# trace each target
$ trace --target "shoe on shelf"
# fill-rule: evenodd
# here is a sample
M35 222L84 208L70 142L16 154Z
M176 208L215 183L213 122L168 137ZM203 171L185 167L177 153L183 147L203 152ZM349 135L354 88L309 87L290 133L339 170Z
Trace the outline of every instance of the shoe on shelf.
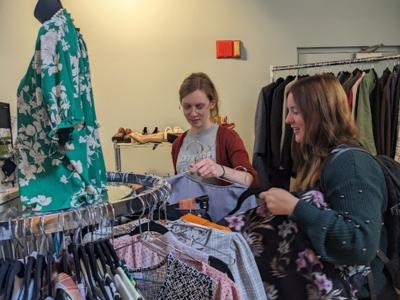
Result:
M164 134L161 132L153 134L147 134L145 135L137 133L132 131L132 132L127 135L131 138L131 139L137 143L141 144L148 143L159 143L163 142L163 138Z
M130 135L133 132L132 129L128 128L125 129L124 143L131 143L132 141L132 139Z
M159 133L159 130L157 126L156 126L153 131L152 134Z
M168 143L173 143L177 137L183 134L184 132L184 130L177 126L176 126L172 128L170 127L166 127L164 131L164 140L170 142Z
M121 127L121 128L118 129L117 133L112 136L112 141L115 142L120 143L124 142L124 138L126 134L125 129Z

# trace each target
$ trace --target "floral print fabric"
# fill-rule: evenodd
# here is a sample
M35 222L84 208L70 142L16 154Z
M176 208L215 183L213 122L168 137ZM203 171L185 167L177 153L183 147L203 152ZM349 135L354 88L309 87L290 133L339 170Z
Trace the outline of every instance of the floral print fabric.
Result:
M88 54L84 40L73 23L68 12L63 8L41 26L38 35L34 54L26 74L19 85L17 96L18 128L17 148L18 152L18 180L22 204L25 210L45 212L69 208L102 201L105 192L106 176L104 161L98 133L89 68Z
M319 299L356 299L355 294L364 282L366 276L370 270L367 266L334 266L319 259L306 235L300 231L295 222L286 216L274 216L269 213L265 204L237 216L226 217L229 227L233 230L240 232L248 242L253 253L264 284L265 289L269 300L277 299L281 300L304 299L310 300ZM322 194L317 191L311 191L300 196L300 201L310 202L321 209L329 209Z

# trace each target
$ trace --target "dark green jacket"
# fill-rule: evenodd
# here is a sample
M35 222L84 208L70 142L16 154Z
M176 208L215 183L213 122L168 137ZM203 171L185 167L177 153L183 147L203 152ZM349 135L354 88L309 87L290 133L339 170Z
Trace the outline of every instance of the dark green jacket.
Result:
M387 238L386 229L383 224L383 214L387 207L387 191L383 173L376 161L369 154L359 151L349 150L336 157L332 164L327 164L321 177L321 185L327 202L332 210L322 210L302 201L297 204L293 213L293 217L308 236L321 259L333 264L344 265L371 265L375 281L375 287L378 293L386 283L386 279L383 273L383 264L376 256L376 252L379 248L386 252ZM368 291L364 288L359 292L359 297L368 297Z

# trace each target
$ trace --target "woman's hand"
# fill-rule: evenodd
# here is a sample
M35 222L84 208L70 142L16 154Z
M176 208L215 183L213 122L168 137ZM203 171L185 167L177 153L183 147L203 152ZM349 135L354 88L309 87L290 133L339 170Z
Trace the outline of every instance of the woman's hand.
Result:
M299 200L299 199L294 196L286 190L278 188L272 188L267 191L260 193L259 197L264 201L269 211L274 215L291 215L295 207Z
M192 164L189 171L203 177L219 177L223 175L224 174L224 170L222 166L218 164L214 161L208 158L199 161L194 164Z

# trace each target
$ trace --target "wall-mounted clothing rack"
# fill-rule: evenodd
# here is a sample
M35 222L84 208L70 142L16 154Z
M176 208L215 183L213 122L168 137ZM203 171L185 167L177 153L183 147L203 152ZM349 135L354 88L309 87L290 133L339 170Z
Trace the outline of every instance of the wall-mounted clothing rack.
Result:
M121 216L136 215L142 214L147 209L158 208L164 206L169 197L171 188L170 184L160 177L151 175L141 175L132 173L108 172L107 176L108 182L112 185L125 185L138 184L144 187L139 193L133 192L125 198L115 202L107 202L79 208L63 211L45 214L29 214L11 218L7 221L0 222L0 240L9 240L16 237L20 238L26 235L47 234L74 229L90 225L98 224L105 220L113 220Z
M389 56L385 56L369 58L353 59L344 60L328 61L312 63L292 65L270 66L270 80L273 81L274 79L274 73L279 71L294 70L323 67L328 66L342 65L353 64L366 63L382 61L387 60L400 60L400 55L393 55Z

